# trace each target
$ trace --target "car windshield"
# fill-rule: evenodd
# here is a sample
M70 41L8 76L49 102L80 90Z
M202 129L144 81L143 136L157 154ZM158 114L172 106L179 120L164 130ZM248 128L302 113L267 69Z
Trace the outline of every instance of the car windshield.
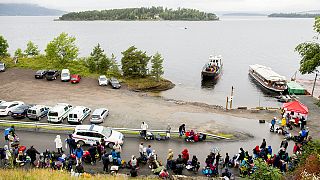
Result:
M71 80L77 80L77 78L76 77L72 77Z
M97 115L92 115L92 118L99 118L101 116Z
M8 107L6 106L0 106L0 109L6 109Z
M41 74L42 73L41 69L40 71L37 71L36 74Z
M0 64L0 67L1 69L4 68L3 64Z
M64 73L60 76L67 77L70 75L68 73Z
M50 112L49 111L48 116L58 116L58 113L56 112Z
M106 81L106 78L102 77L101 79L100 77L100 81Z
M101 133L107 138L111 136L112 132L111 128L108 128L104 127Z

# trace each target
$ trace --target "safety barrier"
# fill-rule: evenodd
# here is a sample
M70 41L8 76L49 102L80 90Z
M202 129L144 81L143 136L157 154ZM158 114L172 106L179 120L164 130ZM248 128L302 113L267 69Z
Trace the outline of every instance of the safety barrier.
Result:
M46 123L34 122L18 121L4 120L0 120L0 127L2 123L3 124L18 125L25 126L30 126L34 127L35 131L37 131L41 128L55 128L72 129L76 127L76 125L60 124ZM112 128L113 130L120 131L130 131L139 132L143 129L125 128ZM202 134L206 134L206 135L216 139L230 139L225 137L212 134L204 133ZM147 131L155 133L165 133L168 131L166 130L154 130L150 129ZM178 134L180 132L176 131L170 131L170 133L174 134ZM201 131L200 133L202 133Z

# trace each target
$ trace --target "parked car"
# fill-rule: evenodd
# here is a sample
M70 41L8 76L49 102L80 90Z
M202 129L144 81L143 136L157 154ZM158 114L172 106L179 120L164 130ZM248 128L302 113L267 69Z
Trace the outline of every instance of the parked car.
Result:
M23 105L16 106L11 112L11 117L16 119L21 118L25 118L27 116L27 112L30 107L31 107L30 105L22 104Z
M37 79L43 79L47 73L49 71L45 70L38 70L37 72L36 70L35 77Z
M72 105L65 103L58 103L58 104L54 106L54 107L50 109L47 115L48 119L47 117L48 122L56 122L54 123L62 122L67 118L69 111L71 111L73 107L72 106Z
M5 63L1 62L0 63L0 72L4 72L6 70L6 66Z
M75 107L69 112L68 119L68 123L78 123L82 124L85 118L89 116L91 112L91 109L87 107L81 106L77 106Z
M124 138L123 134L117 131L113 130L109 127L107 127L96 125L77 125L75 128L73 135L72 133L72 138L78 143L81 145L88 144L96 144L96 142L100 142L102 138L106 141L109 148L112 148L114 144L118 142L118 143L122 145L123 143Z
M27 113L27 117L30 119L38 120L38 121L42 119L40 118L47 116L48 112L50 108L50 107L42 105L36 105L28 109Z
M70 79L70 73L69 69L63 69L61 72L61 81L69 81Z
M109 110L105 108L98 108L100 109L95 109L93 113L92 114L90 121L92 123L100 123L104 122L104 121L109 114Z
M109 81L105 75L101 75L101 77L100 75L98 79L99 85L100 86L107 86Z
M19 101L14 101L12 102L5 102L0 104L0 116L4 116L11 115L12 110L18 106L24 104L23 102Z
M5 103L7 101L1 100L0 99L0 104Z
M81 76L80 75L74 74L75 75L71 75L71 83L79 83L81 79Z
M57 78L60 74L58 70L49 70L46 74L46 76L45 76L47 80L56 80Z
M118 80L117 79L112 77L110 80L110 85L111 83L112 88L117 89L119 89L121 86Z

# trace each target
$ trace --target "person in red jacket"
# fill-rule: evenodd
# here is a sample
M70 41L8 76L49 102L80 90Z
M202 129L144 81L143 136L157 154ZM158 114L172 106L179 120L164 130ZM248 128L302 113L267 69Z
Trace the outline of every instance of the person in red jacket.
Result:
M300 145L299 147L298 143L295 143L293 150L294 155L295 154L300 152Z
M189 159L189 153L187 149L184 149L182 152L182 157L184 164L188 164L187 163Z

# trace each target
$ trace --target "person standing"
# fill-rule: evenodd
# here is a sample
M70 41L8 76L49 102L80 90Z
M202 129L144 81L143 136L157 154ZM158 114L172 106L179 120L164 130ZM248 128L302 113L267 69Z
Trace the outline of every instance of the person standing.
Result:
M122 158L120 156L121 150L122 152L121 146L117 141L116 143L113 147L113 148L117 154L117 158Z
M77 165L81 164L82 160L83 153L84 153L82 148L79 143L78 145L77 143L77 148L75 150L76 161L76 165Z
M146 137L148 126L145 122L142 122L141 126L142 134L143 137Z
M12 155L9 149L8 145L4 145L4 164L5 166L9 166L10 162L11 161L9 161L12 156Z
M76 148L76 143L74 139L72 138L72 134L69 134L69 139L68 137L65 141L66 143L66 147L69 147L69 152L70 154L74 153L74 151Z
M91 163L93 166L96 162L96 158L97 150L96 146L95 146L92 144L90 144L90 148L88 150L90 154L91 159Z
M105 152L104 153L103 157L102 155L103 167L103 171L108 172L109 164L110 164L109 157L110 154L109 154Z
M266 140L264 138L261 145L260 144L260 149L265 149L267 144L266 145Z
M57 135L54 141L56 146L56 150L57 149L59 154L63 153L62 146L62 141L60 137L60 135Z
M30 157L31 161L31 164L34 166L35 165L34 162L36 159L36 155L39 154L40 154L32 145L26 152L26 154Z
M172 149L170 149L168 150L167 161L167 167L168 171L170 169L172 169L173 154L173 153Z
M271 121L271 128L270 128L273 132L275 127L276 121L276 117L274 117Z
M169 139L170 139L171 135L170 133L171 131L171 127L169 123L168 123L166 131L166 138Z
M189 159L189 154L188 149L184 149L181 154L182 154L182 158L185 165L186 165Z
M186 130L185 129L185 124L182 124L179 128L179 135L180 137L183 136Z
M144 153L144 148L143 143L142 141L139 145L139 149L140 157L143 157Z
M228 169L229 166L230 158L227 152L226 155L224 163L224 166L222 167L227 167Z

